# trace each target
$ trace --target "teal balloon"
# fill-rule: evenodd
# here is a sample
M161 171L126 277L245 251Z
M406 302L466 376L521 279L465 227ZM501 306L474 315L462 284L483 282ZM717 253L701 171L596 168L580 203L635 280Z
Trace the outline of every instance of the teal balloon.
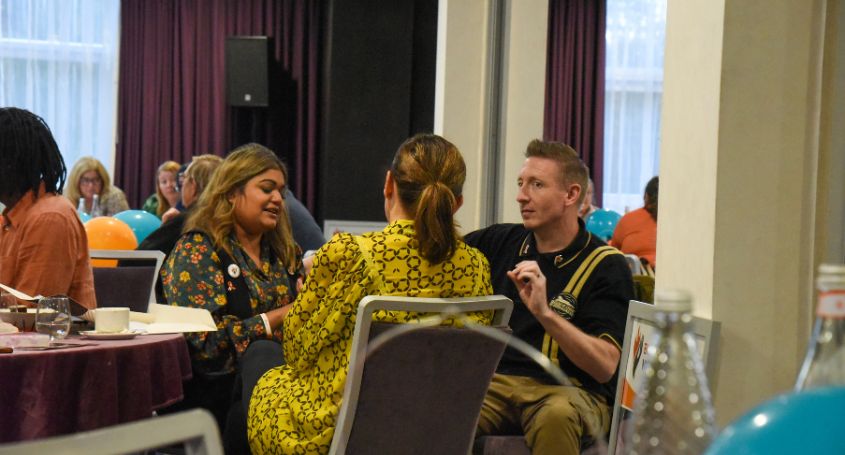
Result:
M80 219L83 224L91 219L93 218L88 214L83 212L77 212Z
M586 229L590 232L606 241L612 237L615 228L621 218L620 214L612 210L598 209L588 216L585 222L586 224Z
M763 403L728 425L714 441L705 453L707 455L758 455L815 453L832 454L845 454L845 439L837 429L842 420L842 413L845 408L845 387L826 387L795 393L782 395Z
M128 210L115 214L113 217L127 224L132 230L139 244L151 233L160 227L161 221L158 217L142 210Z

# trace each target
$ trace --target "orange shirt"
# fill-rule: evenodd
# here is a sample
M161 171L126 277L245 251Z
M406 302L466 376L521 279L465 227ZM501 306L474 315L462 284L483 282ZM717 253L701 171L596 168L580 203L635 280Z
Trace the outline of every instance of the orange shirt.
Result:
M627 254L634 254L639 257L647 259L652 266L656 266L656 238L657 226L656 222L644 208L640 208L624 215L619 221L615 229L612 237L608 243Z
M85 230L74 208L64 196L46 192L42 183L38 193L38 198L34 200L32 191L28 192L12 207L4 209L0 237L0 282L30 295L49 295L64 294L88 308L96 308L92 273Z

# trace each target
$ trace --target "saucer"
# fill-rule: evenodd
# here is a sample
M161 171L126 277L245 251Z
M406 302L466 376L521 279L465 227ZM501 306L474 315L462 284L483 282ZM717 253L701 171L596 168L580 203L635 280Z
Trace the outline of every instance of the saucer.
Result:
M123 340L132 339L141 333L134 331L128 331L108 333L102 333L95 330L90 330L88 331L82 331L78 333L85 338L97 340Z

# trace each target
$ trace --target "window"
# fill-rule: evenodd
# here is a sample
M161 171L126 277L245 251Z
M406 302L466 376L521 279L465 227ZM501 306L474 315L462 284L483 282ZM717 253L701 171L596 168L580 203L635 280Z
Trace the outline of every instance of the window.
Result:
M41 116L51 128L69 170L80 156L93 155L103 162L109 172L113 172L116 113L117 61L119 18L119 0L0 0L0 105L25 108Z
M663 66L666 10L666 0L608 0L606 28L606 72L603 207L621 213L642 207L644 187L650 178L658 174L663 76Z

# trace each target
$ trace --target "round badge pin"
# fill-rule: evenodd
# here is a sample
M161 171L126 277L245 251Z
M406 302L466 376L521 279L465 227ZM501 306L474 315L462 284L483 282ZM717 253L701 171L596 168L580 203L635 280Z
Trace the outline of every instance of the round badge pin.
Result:
M227 269L227 271L230 277L234 278L238 278L240 274L240 268L235 264L230 264Z

